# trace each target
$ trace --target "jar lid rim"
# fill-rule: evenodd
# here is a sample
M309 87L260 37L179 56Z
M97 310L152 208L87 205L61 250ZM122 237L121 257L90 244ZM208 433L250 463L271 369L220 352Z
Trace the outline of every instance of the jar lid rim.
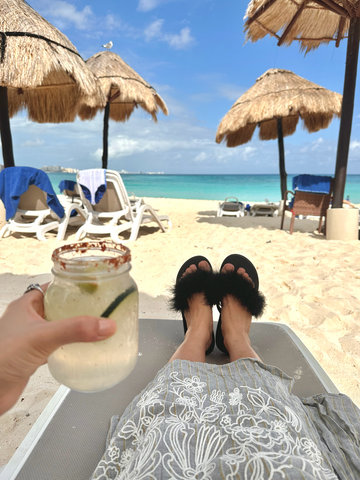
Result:
M118 255L112 258L104 257L102 261L115 269L131 261L131 254L130 249L122 244L116 244L106 241L102 241L98 242L83 242L64 245L54 250L51 258L53 262L59 263L60 267L65 270L67 266L71 266L80 265L76 259L68 258L64 258L64 255L72 251L83 254L89 251L99 251L106 252L106 251L118 253ZM84 266L91 262L84 262L83 265Z

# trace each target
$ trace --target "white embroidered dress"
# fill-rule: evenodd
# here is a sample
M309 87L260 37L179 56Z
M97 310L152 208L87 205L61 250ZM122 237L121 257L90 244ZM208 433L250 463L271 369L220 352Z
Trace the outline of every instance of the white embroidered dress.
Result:
M275 367L265 365L254 359L242 359L223 366L176 360L165 366L143 392L134 399L121 417L113 416L107 444L107 448L92 477L101 480L143 480L147 479L198 480L222 479L261 480L293 479L310 480L355 480L360 478L360 412L346 395L322 395L302 400L291 394L292 379Z

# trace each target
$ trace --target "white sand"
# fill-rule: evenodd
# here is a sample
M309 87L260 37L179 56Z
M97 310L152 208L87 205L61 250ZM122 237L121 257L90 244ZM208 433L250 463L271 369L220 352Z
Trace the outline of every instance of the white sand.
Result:
M323 235L314 234L318 222L310 220L296 220L294 235L279 230L280 218L248 217L240 218L228 217L216 218L217 201L205 201L163 199L149 199L149 203L161 213L170 215L174 229L168 234L163 234L155 227L142 227L138 241L128 244L132 252L132 273L141 293L140 317L175 318L174 314L166 310L165 301L169 286L173 283L180 265L190 256L200 254L207 256L214 268L218 268L226 255L237 252L248 256L259 270L260 288L266 296L268 305L262 320L285 323L290 326L307 346L342 392L347 394L360 406L360 272L359 242L344 243L336 241L326 241ZM15 235L0 241L0 314L8 302L21 294L27 285L35 280L48 279L51 266L51 253L57 246L74 241L74 230L69 231L65 242L57 242L54 235L46 242L39 242L35 237ZM16 406L0 418L0 465L8 461L58 387L44 365L32 378ZM48 274L39 278L30 276ZM289 218L284 225L289 228Z

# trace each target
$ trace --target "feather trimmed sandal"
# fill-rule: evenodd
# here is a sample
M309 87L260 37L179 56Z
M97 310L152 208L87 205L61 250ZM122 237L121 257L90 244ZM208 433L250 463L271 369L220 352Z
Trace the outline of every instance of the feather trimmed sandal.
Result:
M179 311L182 315L184 334L185 335L187 331L187 325L184 312L189 309L188 301L194 293L204 293L206 303L210 306L214 304L213 299L215 294L214 291L215 286L214 279L215 275L208 259L202 256L194 256L187 260L182 266L178 272L176 282L172 290L172 295L169 303L172 310ZM210 267L209 271L204 270L198 267L198 266L201 261L206 261ZM212 335L212 342L206 353L207 356L213 351L215 344L214 332ZM197 270L184 276L185 271L192 265L196 265Z
M228 295L232 295L238 299L242 306L246 308L251 315L257 318L262 315L265 305L265 297L259 290L259 279L257 271L251 261L244 256L237 254L232 254L225 258L220 268L220 272L216 274L216 280L215 280L217 295L217 307L220 313L216 333L216 345L222 353L229 354L224 344L224 340L221 327L221 302L224 296ZM221 272L225 264L231 264L235 267L233 271ZM252 283L242 275L237 272L239 268L243 268L251 279Z

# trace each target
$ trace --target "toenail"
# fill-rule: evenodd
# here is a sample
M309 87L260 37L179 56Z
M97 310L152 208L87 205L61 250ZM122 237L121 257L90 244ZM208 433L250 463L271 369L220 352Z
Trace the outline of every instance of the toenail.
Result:
M199 262L198 266L203 270L209 271L210 270L210 266L208 262L204 260L200 262Z
M223 270L226 271L234 271L234 266L232 264L228 263L224 265Z

